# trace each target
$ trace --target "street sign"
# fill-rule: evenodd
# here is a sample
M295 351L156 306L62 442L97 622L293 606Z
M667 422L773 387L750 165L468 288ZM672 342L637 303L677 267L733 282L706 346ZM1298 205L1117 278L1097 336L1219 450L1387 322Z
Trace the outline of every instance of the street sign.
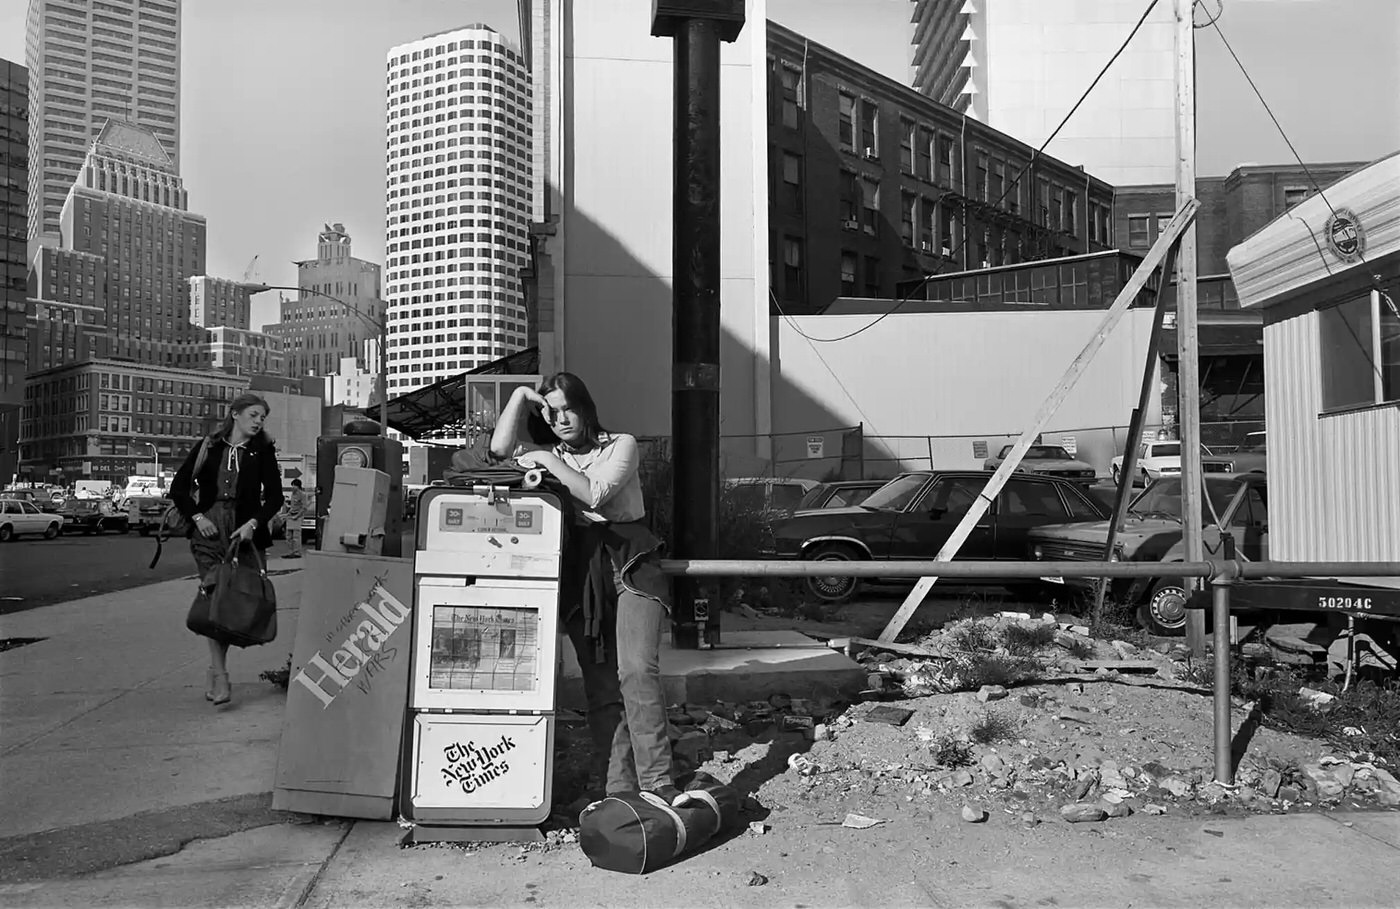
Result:
M973 441L973 457L977 459L986 459L988 456L988 443L984 440Z
M1061 446L1071 455L1077 455L1077 440L1075 435L1065 435L1061 437Z
M824 438L820 436L808 437L806 445L808 458L822 458L824 455Z

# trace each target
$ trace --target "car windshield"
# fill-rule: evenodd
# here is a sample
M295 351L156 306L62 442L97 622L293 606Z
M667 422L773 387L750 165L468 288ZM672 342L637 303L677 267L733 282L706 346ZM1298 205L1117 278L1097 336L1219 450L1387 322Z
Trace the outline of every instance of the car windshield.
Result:
M88 500L80 500L72 503L71 509L76 512L91 512L100 510L99 502Z
M901 510L907 507L914 497L923 487L927 478L921 475L903 475L892 480L872 494L861 503L863 507L875 509Z
M1181 521L1183 510L1181 492L1182 486L1179 478L1164 478L1155 482L1136 498L1129 508L1129 512L1140 517L1162 517ZM1238 482L1222 479L1206 479L1205 487L1217 516L1223 516L1238 488ZM1208 524L1213 522L1207 508L1203 513L1203 521Z
M1050 446L1039 445L1029 447L1024 459L1071 460L1072 456L1061 446Z

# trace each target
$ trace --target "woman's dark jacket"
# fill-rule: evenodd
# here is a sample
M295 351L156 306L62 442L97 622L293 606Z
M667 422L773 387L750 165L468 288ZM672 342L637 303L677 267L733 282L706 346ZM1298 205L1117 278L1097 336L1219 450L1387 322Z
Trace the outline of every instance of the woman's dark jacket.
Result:
M259 548L266 549L272 545L270 523L280 510L284 500L275 446L266 433L261 432L246 443L242 454L234 501L235 526L241 526L252 518L258 521L252 542ZM220 464L228 457L229 443L221 436L210 436L203 441L207 452L198 477L192 476L200 445L193 447L173 479L170 496L181 514L192 520L194 514L207 512L217 500Z

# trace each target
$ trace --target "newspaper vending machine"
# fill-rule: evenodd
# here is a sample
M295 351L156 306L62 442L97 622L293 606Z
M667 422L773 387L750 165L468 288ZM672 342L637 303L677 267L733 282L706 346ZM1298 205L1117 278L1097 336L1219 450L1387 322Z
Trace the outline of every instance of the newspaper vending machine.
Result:
M557 496L545 491L482 486L450 486L425 489L419 502L414 570L413 641L401 809L413 825L404 842L539 839L538 826L549 816L553 762L555 676L563 514Z

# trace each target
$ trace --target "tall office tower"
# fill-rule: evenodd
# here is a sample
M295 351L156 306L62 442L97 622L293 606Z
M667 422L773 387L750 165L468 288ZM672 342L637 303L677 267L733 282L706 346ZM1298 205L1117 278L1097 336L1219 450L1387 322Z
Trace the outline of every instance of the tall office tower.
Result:
M175 367L195 365L196 359L188 346L198 338L189 320L189 277L205 274L206 224L203 216L188 211L188 195L162 145L150 131L130 123L110 120L93 143L61 210L60 225L63 247L105 259L106 293L89 293L81 302L104 300L111 355ZM36 258L36 268L57 272L60 262L42 255Z
M478 366L524 348L527 330L520 273L529 263L528 231L531 216L530 77L522 55L493 29L477 24L391 48L387 57L386 249L385 296L389 308L388 393L398 394Z
M25 251L27 212L27 132L29 125L27 94L27 74L24 66L0 59L0 451L0 483L9 484L17 469L20 416L26 371L26 262Z
M365 340L376 340L385 305L381 295L381 270L380 265L352 256L352 238L341 223L327 224L318 235L316 259L297 261L299 293L298 298L280 301L279 324L265 326L266 333L281 339L288 377L333 375L339 370L343 359L354 358L360 368L377 374L377 363L365 359Z
M87 150L107 120L126 120L149 130L158 139L174 171L178 172L179 144L181 0L29 0L25 51L31 103L30 133L29 238L57 232L63 203L83 164Z
M1037 148L1045 141L1124 41L1143 12L1143 0L913 0L916 90ZM1173 182L1175 143L1174 36L1172 3L1159 3L1117 61L1045 151L1059 160L1082 165L1092 174L1115 185Z

